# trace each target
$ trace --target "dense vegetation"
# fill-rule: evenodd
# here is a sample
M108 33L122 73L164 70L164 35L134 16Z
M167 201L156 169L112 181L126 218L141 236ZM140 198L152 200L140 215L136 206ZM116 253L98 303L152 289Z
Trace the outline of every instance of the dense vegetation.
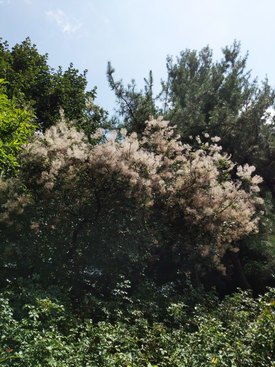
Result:
M131 366L135 367L144 366L151 367L156 365L161 367L230 366L263 366L268 367L272 366L275 331L274 314L274 291L259 299L253 300L245 293L237 293L220 302L213 298L205 299L205 304L201 304L194 309L188 307L182 302L169 304L163 322L156 320L150 322L140 310L128 309L127 314L120 309L115 321L111 321L107 314L104 321L96 322L90 319L81 323L73 318L60 303L48 298L36 298L35 303L25 303L24 314L19 317L13 317L14 311L5 297L1 299L1 314L0 318L2 351L0 357L3 366L97 366L110 367Z
M0 292L0 363L4 366L195 366L257 366L270 367L274 365L274 246L274 122L269 112L274 104L275 93L266 81L259 85L246 70L247 56L242 57L238 43L225 48L221 62L214 62L209 47L200 52L185 50L175 62L169 57L167 64L168 77L157 97L153 95L153 77L151 72L143 90L137 91L134 82L127 87L114 79L114 69L108 64L108 80L118 99L118 115L110 118L106 112L94 103L95 89L87 92L86 72L81 73L71 64L67 71L53 70L47 63L47 55L41 55L28 39L10 49L7 42L0 42L0 173L0 240L1 252Z

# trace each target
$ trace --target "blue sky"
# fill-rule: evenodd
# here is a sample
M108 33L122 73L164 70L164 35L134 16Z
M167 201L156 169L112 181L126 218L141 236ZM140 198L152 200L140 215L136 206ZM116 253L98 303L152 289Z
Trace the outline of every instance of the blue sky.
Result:
M9 42L10 46L22 42L28 35L37 46L39 53L49 53L49 65L55 68L60 65L66 69L71 61L80 70L88 69L88 79L90 87L98 85L98 103L111 111L114 105L113 93L109 90L106 78L107 61L111 61L116 70L116 78L127 82L134 78L139 86L143 86L143 77L147 77L149 70L152 68L157 92L160 79L166 77L166 55L176 56L185 48L200 49L208 44L214 51L214 57L219 60L221 48L232 43L234 39L241 41L243 53L249 50L248 68L252 70L252 75L262 80L267 75L271 85L275 88L275 46L274 42L275 30L275 0L118 0L0 0L0 36Z

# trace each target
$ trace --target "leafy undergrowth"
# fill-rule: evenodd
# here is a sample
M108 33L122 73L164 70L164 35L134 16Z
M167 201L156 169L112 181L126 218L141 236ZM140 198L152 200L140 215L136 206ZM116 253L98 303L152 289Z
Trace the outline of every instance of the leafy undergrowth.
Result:
M270 290L263 296L255 300L244 292L239 292L220 301L209 299L208 307L200 303L192 308L183 302L173 303L167 308L166 317L161 321L149 321L140 310L131 310L126 318L122 311L114 322L108 320L97 322L90 319L82 321L76 318L62 305L50 298L37 298L33 304L26 304L19 317L6 295L2 295L0 306L0 336L1 340L0 359L0 366L27 367L130 367L154 366L163 367L200 367L220 366L243 367L274 367L275 315L275 290Z

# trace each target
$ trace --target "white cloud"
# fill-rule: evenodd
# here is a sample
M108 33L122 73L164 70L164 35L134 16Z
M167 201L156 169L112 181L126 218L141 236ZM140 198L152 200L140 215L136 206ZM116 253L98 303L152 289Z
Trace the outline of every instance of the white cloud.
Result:
M47 11L46 14L48 18L55 22L57 26L61 29L62 33L64 33L70 35L76 34L82 26L81 22L80 22L76 19L65 14L62 10L58 9L54 11L52 10Z

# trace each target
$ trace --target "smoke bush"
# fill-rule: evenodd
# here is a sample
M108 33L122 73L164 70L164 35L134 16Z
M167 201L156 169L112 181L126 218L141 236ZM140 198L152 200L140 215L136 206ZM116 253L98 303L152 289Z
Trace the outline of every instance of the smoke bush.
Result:
M236 167L237 179L232 179L232 171L235 166L228 155L222 153L221 147L217 145L218 138L205 136L208 141L202 144L200 136L196 138L199 148L195 149L190 144L183 144L175 133L174 129L168 122L161 119L153 119L147 122L144 133L140 137L136 133L128 134L123 128L119 135L114 131L104 134L104 130L98 130L91 138L94 144L89 143L84 133L78 131L71 125L63 121L47 130L44 135L36 136L25 148L21 158L22 169L16 186L15 181L1 181L0 186L2 201L1 221L12 223L14 216L22 213L27 204L32 205L41 200L56 198L57 208L65 217L68 205L64 203L64 197L70 198L70 208L74 207L75 213L86 213L99 194L103 192L114 200L122 196L127 200L132 200L138 208L146 211L149 216L158 207L171 216L171 220L181 217L191 226L207 234L204 242L199 244L200 255L210 257L214 264L219 267L221 258L227 250L237 251L236 241L249 234L257 232L259 219L258 209L264 202L258 195L261 178L253 174L255 167L246 165ZM39 223L31 223L31 230L39 229ZM19 194L18 186L24 187L26 192Z

